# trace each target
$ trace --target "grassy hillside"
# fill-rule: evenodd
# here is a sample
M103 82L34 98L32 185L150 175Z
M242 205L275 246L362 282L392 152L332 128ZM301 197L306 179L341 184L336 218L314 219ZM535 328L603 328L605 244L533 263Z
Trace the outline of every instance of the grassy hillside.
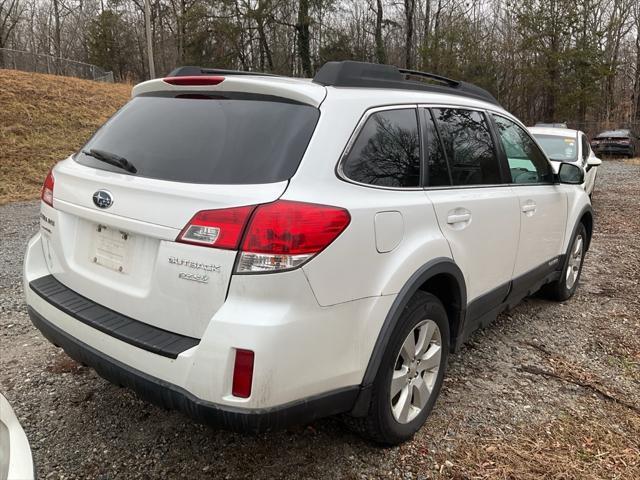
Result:
M73 78L0 69L0 205L11 201L32 199L37 197L46 173L51 166L78 149L104 121L126 102L130 94L131 86L122 84L107 84Z

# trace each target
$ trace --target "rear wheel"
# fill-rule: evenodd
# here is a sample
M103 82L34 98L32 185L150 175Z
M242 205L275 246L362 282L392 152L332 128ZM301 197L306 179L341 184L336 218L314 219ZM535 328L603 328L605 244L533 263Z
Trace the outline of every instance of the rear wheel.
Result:
M584 224L580 223L573 237L566 255L564 268L559 279L549 284L545 288L545 292L551 299L559 301L564 301L570 298L574 294L578 284L586 251L587 239L587 233Z
M419 290L414 296L405 309L389 342L374 383L371 402L367 416L362 419L361 432L373 440L384 445L394 445L410 439L424 423L438 396L444 376L449 350L449 326L445 308L436 296Z

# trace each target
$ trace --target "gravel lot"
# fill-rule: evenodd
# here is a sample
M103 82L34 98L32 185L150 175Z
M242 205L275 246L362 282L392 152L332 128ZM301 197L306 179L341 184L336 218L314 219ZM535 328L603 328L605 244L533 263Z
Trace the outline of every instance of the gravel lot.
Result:
M243 436L196 425L179 413L165 411L138 400L132 393L107 383L90 370L76 364L42 338L29 321L22 298L21 266L26 240L36 231L38 204L31 202L0 206L0 389L13 405L31 442L40 478L442 478L640 478L640 258L638 246L640 239L640 166L607 160L600 170L594 200L596 231L576 297L562 305L532 297L475 336L451 361L443 392L429 421L412 442L396 448L382 449L369 444L350 432L337 417L284 432L257 436Z

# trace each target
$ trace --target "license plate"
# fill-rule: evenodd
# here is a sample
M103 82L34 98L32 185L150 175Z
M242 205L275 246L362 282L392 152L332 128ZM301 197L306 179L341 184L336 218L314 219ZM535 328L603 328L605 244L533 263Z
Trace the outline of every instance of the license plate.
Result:
M95 228L93 254L91 259L93 263L97 264L112 270L123 273L128 273L130 265L130 255L134 238L131 234L109 227L100 225Z

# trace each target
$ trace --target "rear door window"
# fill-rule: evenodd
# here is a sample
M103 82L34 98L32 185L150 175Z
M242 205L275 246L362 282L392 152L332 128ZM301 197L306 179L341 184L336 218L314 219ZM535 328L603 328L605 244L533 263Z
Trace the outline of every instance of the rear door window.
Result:
M501 183L500 165L487 121L483 113L478 111L448 108L432 110L437 123L447 157L453 185L488 185Z
M379 186L400 188L420 186L420 143L416 108L379 111L370 115L357 137L342 164L342 172L349 179L361 183Z
M320 111L313 107L273 97L244 94L209 95L177 93L136 96L105 124L83 148L84 152L94 148L126 158L137 169L136 176L180 182L207 184L256 184L278 182L291 178L297 169L315 128ZM127 172L79 152L74 159L80 163L94 168L122 173Z

